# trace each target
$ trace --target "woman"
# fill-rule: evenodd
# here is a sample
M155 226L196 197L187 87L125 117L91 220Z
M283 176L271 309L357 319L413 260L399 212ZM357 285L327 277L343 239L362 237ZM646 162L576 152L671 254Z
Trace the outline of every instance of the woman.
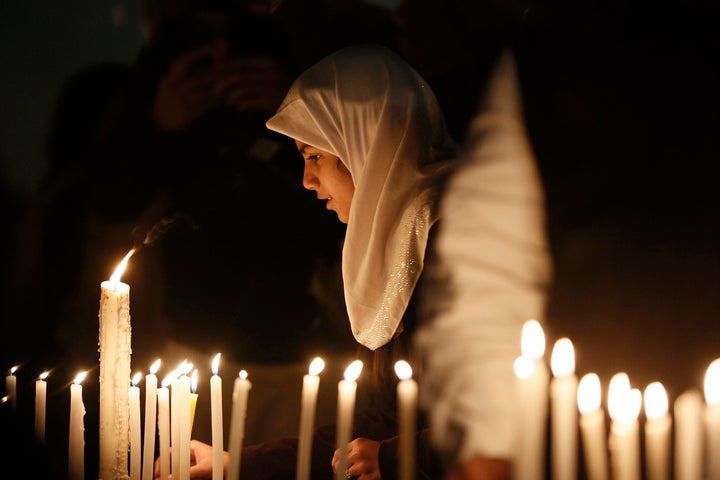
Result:
M369 410L360 412L354 422L353 440L348 449L347 476L365 480L396 477L397 433L395 391L397 379L392 370L395 360L409 357L410 332L414 327L413 295L420 278L431 231L437 220L437 202L441 186L454 163L458 148L447 132L442 112L429 85L399 56L382 46L356 45L331 54L303 73L293 84L276 114L267 123L267 127L293 139L305 162L303 182L347 226L342 255L342 267L345 299L352 332L359 345L358 357L364 361L363 379L368 379L372 393ZM284 439L243 448L241 478L294 478L297 440ZM334 441L334 425L317 429L313 449L312 479L331 478L338 459ZM418 455L418 477L438 477L440 471L427 442L427 431L419 425L419 451L428 453ZM193 441L195 460L191 473L196 479L210 474L211 447Z

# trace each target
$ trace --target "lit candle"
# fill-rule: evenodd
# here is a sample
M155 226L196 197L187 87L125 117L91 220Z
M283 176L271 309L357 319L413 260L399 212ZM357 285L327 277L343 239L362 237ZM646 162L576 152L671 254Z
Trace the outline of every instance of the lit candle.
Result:
M14 374L17 370L19 366L13 366L9 371L9 373L6 377L6 396L7 400L10 404L13 411L16 411L17 378Z
M154 459L155 445L156 425L157 403L157 378L156 374L159 369L161 363L159 359L151 365L149 374L145 376L146 383L145 396L145 411L143 453L142 480L154 480Z
M34 424L35 428L35 435L39 442L44 443L45 439L46 421L46 402L47 384L46 379L50 372L42 372L35 383L35 420Z
M68 458L68 476L69 480L84 480L84 420L85 410L82 395L82 387L81 383L84 379L87 372L80 372L75 378L71 388L70 422L69 431Z
M231 427L229 443L229 453L228 480L238 480L240 471L242 447L244 437L245 421L247 409L248 395L252 386L251 382L247 379L247 371L241 370L238 377L235 380L233 392L233 406L231 414Z
M165 479L169 477L171 471L170 466L170 399L168 387L174 379L175 375L172 373L162 380L161 386L157 391L158 415L157 414L158 428L160 467L160 478Z
M130 445L130 467L129 471L131 480L141 480L141 441L142 437L141 433L140 406L140 388L137 386L143 375L139 372L132 378L128 392L129 406L129 423Z
M406 361L402 360L395 363L395 371L400 380L397 386L398 416L399 424L399 480L410 480L415 478L415 444L417 409L418 386L416 381L412 377L412 368Z
M646 388L643 396L646 416L645 431L645 460L647 480L668 480L670 475L671 418L668 412L668 396L661 382L652 382Z
M580 415L579 423L581 432L586 473L588 480L608 480L608 474L605 414L601 407L601 387L599 377L594 373L588 373L581 378L578 387L577 398Z
M568 338L561 338L555 342L551 358L551 368L553 375L550 387L551 405L551 429L552 477L556 480L577 480L577 430L578 419L577 396L578 381L575 372L575 358L573 344Z
M180 366L174 371L174 377L171 382L170 391L170 421L171 447L173 454L171 457L172 472L173 478L179 478L180 473L179 468L179 460L181 455L179 453L181 449L180 444L180 399L181 395L179 392L179 379L188 361L184 360Z
M640 445L638 420L637 420L642 403L642 395L638 389L631 389L627 374L621 372L612 377L608 391L608 408L611 419L611 428L609 442L609 446L612 476L613 480L639 480L641 470L639 449Z
M348 445L352 438L353 420L357 386L356 381L363 368L363 363L359 360L354 360L346 369L344 373L344 378L338 384L337 417L336 450L339 449L339 456L338 467L335 473L335 480L343 480L346 478Z
M707 478L713 480L720 479L720 436L720 358L713 361L707 369L704 381L704 388L706 404L705 409L706 444L707 474Z
M702 458L703 454L702 407L702 395L696 388L681 393L675 401L673 410L674 416L675 432L674 443L675 447L674 452L675 480L696 480L702 478L703 468Z
M119 477L127 477L128 473L127 455L129 446L129 409L127 380L130 376L131 330L129 299L129 285L120 282L120 278L126 267L129 259L135 250L131 249L118 266L109 280L101 283L99 319L100 384L99 413L99 480L113 480Z
M514 366L516 376L517 400L519 406L518 439L519 443L515 462L514 475L517 480L538 480L544 478L545 452L548 403L548 391L549 375L547 367L543 360L545 348L545 339L543 331L539 323L535 320L529 320L523 325L521 341L521 356L516 359Z
M220 352L214 358L211 366L213 374L210 379L211 399L212 452L212 480L223 480L223 425L222 402L222 379L218 374L219 368Z
M178 400L179 410L178 414L179 418L179 428L180 432L179 441L179 450L173 449L173 458L179 453L179 474L176 478L180 480L189 480L190 458L190 448L191 398L191 380L188 374L192 367L192 363L187 363L186 368L178 380L179 389L172 392L174 397L177 393L179 396Z
M296 480L310 480L311 462L312 440L319 385L319 375L325 367L325 364L321 357L316 357L310 364L309 369L309 373L303 376L303 380L301 396L301 412L299 428L298 458L296 468Z
M196 368L191 375L191 390L189 399L190 401L190 438L192 438L192 428L193 428L196 409L198 396L197 391L198 375L198 371Z

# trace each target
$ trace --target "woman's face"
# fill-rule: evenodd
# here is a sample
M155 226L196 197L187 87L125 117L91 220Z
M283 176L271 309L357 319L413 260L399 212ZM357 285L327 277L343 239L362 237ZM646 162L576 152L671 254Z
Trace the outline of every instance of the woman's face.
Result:
M355 188L351 174L338 157L312 146L296 140L296 145L304 160L304 166L303 185L306 189L315 191L319 200L326 200L326 208L336 212L340 221L347 224L349 218L350 208Z

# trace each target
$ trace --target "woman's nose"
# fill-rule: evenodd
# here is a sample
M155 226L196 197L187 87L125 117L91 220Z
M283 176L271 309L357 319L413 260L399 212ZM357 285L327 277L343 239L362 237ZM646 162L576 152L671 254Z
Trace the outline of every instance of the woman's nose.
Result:
M305 162L305 164L302 182L303 183L303 187L309 190L317 190L319 185L318 179L314 171L314 164L311 162Z

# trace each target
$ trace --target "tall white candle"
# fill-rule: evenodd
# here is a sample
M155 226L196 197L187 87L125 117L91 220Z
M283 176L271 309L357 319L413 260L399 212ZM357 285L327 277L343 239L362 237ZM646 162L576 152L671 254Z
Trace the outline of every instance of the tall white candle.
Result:
M179 453L179 476L174 478L181 480L189 480L190 458L190 441L191 405L191 379L187 374L193 365L188 363L188 369L179 378L178 384L179 388L177 392L173 390L173 396L179 395L178 401L179 411L179 427L180 431L179 442L179 450L173 449L173 457Z
M71 388L70 420L69 431L68 456L68 480L84 480L84 420L85 410L82 395L82 384L87 372L80 372L75 378Z
M181 438L181 424L180 420L183 415L181 405L183 398L181 390L180 379L189 363L185 359L178 368L174 372L175 376L172 381L170 390L171 448L173 454L171 455L172 473L174 479L178 479L181 475L180 470L180 459L182 455Z
M140 388L137 386L143 375L139 372L132 378L128 392L129 408L129 423L130 445L130 467L129 471L131 480L141 480L141 453L142 443L140 405Z
M299 432L298 455L296 467L296 480L310 480L311 464L312 442L315 416L316 412L317 398L319 387L319 375L325 367L324 359L316 356L310 364L309 369L309 373L304 375L303 379L301 397L301 412L299 428Z
M14 374L17 370L19 366L13 366L6 377L6 399L10 404L12 411L16 411L17 399L16 400L17 392L17 378Z
M581 432L586 475L588 480L608 480L607 445L605 413L601 406L601 387L598 375L594 373L588 373L583 376L579 382L577 395L578 407L580 414L579 424Z
M149 374L145 376L145 409L144 432L142 466L142 480L154 480L155 443L157 415L157 378L156 374L161 364L160 358L151 365Z
M621 372L612 377L608 391L608 407L611 420L611 428L609 441L610 461L613 480L639 480L641 471L640 456L640 443L638 417L642 404L642 393L637 389L631 389L627 374Z
M395 363L395 372L400 380L397 386L398 418L399 422L399 469L398 467L399 480L410 480L415 478L415 442L417 413L418 389L417 383L412 377L412 368L406 361L402 360Z
M233 405L231 415L231 427L229 442L229 453L228 480L238 480L240 472L242 449L249 391L252 385L245 370L240 370L238 378L235 379L233 391Z
M219 370L220 352L214 358L211 366L213 374L210 379L211 401L211 417L212 451L212 480L223 480L223 452L224 448L223 441L223 424L222 401L222 380L218 373Z
M50 373L48 371L41 373L35 384L35 415L34 419L35 435L40 443L45 443L46 419L46 406L47 384L46 379Z
M516 359L514 367L516 376L516 399L518 407L518 447L516 453L514 472L514 477L519 480L539 480L544 478L545 468L545 451L548 405L548 393L549 373L543 358L545 347L545 338L541 325L535 320L529 320L523 325L521 341L521 349L522 355Z
M675 401L673 410L674 414L675 435L674 440L674 460L675 480L696 480L702 478L703 468L703 445L702 412L703 402L702 395L697 389L691 389L680 394Z
M550 385L551 407L551 432L552 478L556 480L577 480L577 438L578 420L577 397L578 380L575 374L575 358L573 345L569 338L560 338L554 345L551 360L551 369L554 375Z
M645 429L645 454L646 476L647 480L668 480L670 476L670 460L671 430L672 422L668 410L668 396L661 382L652 382L646 388L643 396L646 416Z
M100 385L99 412L99 468L98 479L103 480L112 480L128 476L129 422L129 410L127 381L130 377L131 329L129 299L129 285L120 282L120 278L126 267L129 259L135 250L131 249L118 266L110 279L101 283L99 318Z
M339 458L337 470L335 472L335 480L342 480L346 478L348 445L352 438L353 420L357 386L356 381L363 368L363 363L359 360L354 360L346 369L344 373L344 378L338 384L337 414L336 447L339 451Z
M171 473L170 460L170 437L171 433L170 426L170 397L168 388L174 379L174 374L171 374L162 380L161 386L157 391L158 415L157 414L160 469L160 478L167 479Z
M704 383L704 390L706 403L705 410L705 416L706 442L705 455L707 463L706 470L707 478L711 480L716 480L720 479L720 357L711 362L706 372Z

